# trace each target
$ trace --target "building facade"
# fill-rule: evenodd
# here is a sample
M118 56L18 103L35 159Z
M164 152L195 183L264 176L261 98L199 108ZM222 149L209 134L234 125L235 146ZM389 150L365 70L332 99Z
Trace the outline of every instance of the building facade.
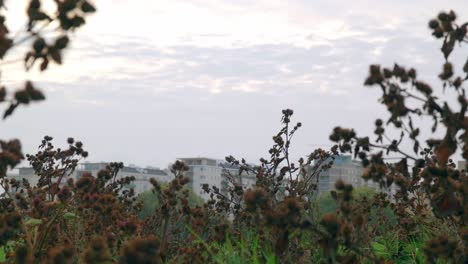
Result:
M351 156L343 156L336 156L333 164L330 169L322 171L319 176L318 185L318 193L319 195L323 193L328 192L335 189L335 184L337 180L341 180L348 184L352 184L354 188L364 187L368 187L376 189L383 191L380 187L378 183L370 180L368 181L364 180L362 177L364 169L360 161L353 160ZM394 193L396 188L393 184L391 190L385 190L385 192L390 193Z
M255 185L256 180L255 175L250 175L246 173L239 174L239 168L218 160L210 158L201 157L199 158L180 158L179 160L183 161L190 168L185 174L189 179L190 181L188 185L192 191L206 201L211 197L203 189L203 185L206 184L219 188L224 193L226 189L230 184L230 183L227 177L228 174L232 175L237 182L245 188L249 188Z
M468 169L467 165L468 165L466 161L464 160L460 160L462 161L458 161L458 169L460 170L464 170L466 171Z
M168 182L173 179L172 174L165 170L154 168L142 168L135 166L125 166L117 173L117 178L121 178L129 176L134 176L135 180L130 187L133 187L137 194L146 191L151 190L152 186L149 181L152 177L153 178L160 182ZM97 163L80 163L70 177L74 178L75 180L79 179L86 171L92 175L96 176L98 172L106 168L109 163L103 162ZM28 167L24 167L18 169L18 174L13 177L18 180L27 179L32 186L36 185L38 181L39 177L35 173L33 168Z
M157 168L143 168L131 165L133 166L125 166L121 169L119 171L117 175L117 179L132 176L136 177L134 181L130 187L133 187L137 194L147 191L151 190L152 186L149 179L153 178L160 182L168 182L173 179L173 175L166 170L162 170ZM84 163L80 164L75 172L75 177L78 178L86 172L91 173L91 175L97 175L98 172L106 168L108 163L101 162L99 163Z

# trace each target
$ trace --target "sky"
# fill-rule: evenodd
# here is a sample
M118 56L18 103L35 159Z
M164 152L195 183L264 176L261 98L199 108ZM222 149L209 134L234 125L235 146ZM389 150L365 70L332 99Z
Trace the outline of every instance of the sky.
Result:
M69 136L82 141L90 154L86 161L122 161L127 164L164 167L179 157L209 157L222 159L229 154L255 163L262 157L267 157L272 137L280 128L281 109L294 109L293 121L303 123L294 140L292 150L294 157L305 156L318 147L328 148L332 145L328 137L334 126L354 127L360 134L372 134L374 119L387 117L383 107L377 102L379 90L362 86L370 64L392 66L395 62L408 67L415 67L422 78L431 83L440 84L434 77L440 72L443 59L439 50L441 42L432 38L426 23L441 10L456 10L462 22L468 19L468 1L380 1L292 0L288 1L202 0L95 0L98 12L89 17L85 26L73 34L71 45L65 54L63 66L52 65L42 74L36 69L26 73L21 63L1 65L1 82L12 88L19 87L26 80L32 80L46 93L46 101L18 109L12 118L2 121L2 139L20 138L25 153L34 153L44 135L53 136L56 146L64 146ZM24 1L9 0L7 22L13 33L25 22ZM8 54L6 60L21 58L22 48Z

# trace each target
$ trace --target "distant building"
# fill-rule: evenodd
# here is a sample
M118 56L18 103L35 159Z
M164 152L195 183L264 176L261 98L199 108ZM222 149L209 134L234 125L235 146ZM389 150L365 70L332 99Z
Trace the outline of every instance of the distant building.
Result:
M14 179L21 182L23 181L23 179L27 180L30 185L33 186L37 186L38 182L39 182L39 178L35 173L34 169L31 167L22 167L17 169L17 173L8 175L9 179ZM62 186L66 183L66 179L62 180L60 185ZM71 176L73 177L73 173Z
M466 170L468 169L467 165L468 165L466 161L467 160L461 160L463 161L458 161L458 169L461 170Z
M137 194L146 191L151 190L152 186L149 180L153 178L160 182L169 182L173 178L169 172L155 168L143 168L133 165L129 166L125 166L118 171L117 178L121 178L131 176L135 176L135 181L131 184ZM99 171L105 169L108 164L109 163L101 162L99 163L84 163L80 164L76 171L76 177L79 178L83 173L88 172L95 176Z
M225 173L230 173L232 176L237 177L238 183L245 188L248 188L254 185L256 180L255 175L249 175L246 173L239 174L239 167L236 167L224 162L214 159L201 157L199 158L180 158L179 160L183 161L190 169L184 174L191 180L188 184L189 188L196 194L205 200L207 200L211 197L203 190L202 186L205 184L219 188L223 192L230 185Z
M13 177L14 178L17 180L21 181L23 178L27 180L31 186L33 186L37 185L39 179L40 178L36 176L33 168L31 167L22 167L18 169L18 174Z
M119 170L116 178L120 178L128 176L134 176L135 180L132 185L136 193L139 193L150 190L152 186L149 181L151 178L155 178L158 182L169 182L173 178L168 171L162 170L155 168L142 168L134 166L126 166ZM84 174L82 173L88 172L92 175L96 176L99 171L105 169L108 163L104 162L98 163L83 163L79 164L73 173L70 177L74 178L76 180ZM38 181L39 177L35 173L33 168L27 167L22 167L24 168L19 168L17 176L13 176L18 180L27 179L32 186L36 185Z
M232 176L236 183L243 187L245 189L253 187L256 183L256 175L252 173L243 172L239 174L240 170L239 171L240 167L238 166L233 165L226 162L220 162L217 164L223 168L223 177L225 178L227 174ZM227 178L223 180L227 182Z
M376 189L380 189L379 184L371 180L366 181L362 177L364 169L360 161L353 160L351 156L346 156L344 155L335 157L333 164L330 169L324 171L320 173L318 184L318 191L319 195L323 193L328 192L335 189L335 183L337 180L341 180L348 184L352 184L355 188L362 187L368 187ZM390 191L393 193L395 190L393 187Z

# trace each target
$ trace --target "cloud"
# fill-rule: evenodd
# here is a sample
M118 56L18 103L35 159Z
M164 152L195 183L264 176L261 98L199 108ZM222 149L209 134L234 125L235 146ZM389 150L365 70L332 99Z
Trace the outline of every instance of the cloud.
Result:
M142 164L163 164L178 156L203 155L219 158L229 154L246 155L253 162L268 149L270 136L277 127L281 108L294 108L298 119L305 125L295 153L307 153L310 144L327 143L328 134L335 125L355 126L359 130L372 132L372 121L384 112L376 102L378 91L362 86L369 64L379 63L390 67L396 62L408 67L417 67L420 77L434 83L432 76L440 70L438 64L428 62L442 62L439 41L432 40L426 21L449 4L437 1L409 2L400 0L379 2L364 0L350 2L336 1L283 1L205 0L187 1L97 0L99 11L89 19L86 26L74 34L71 49L66 53L64 66L53 65L45 74L35 70L25 75L21 64L2 66L2 81L13 88L30 78L46 91L47 100L42 104L20 109L4 130L5 136L17 136L24 140L26 152L33 151L43 134L53 134L59 139L74 135L87 143L94 160L120 160ZM13 27L18 27L25 12L18 1L10 1L9 9L16 14L9 20ZM467 4L462 1L450 1L455 10L467 10ZM15 58L22 53L18 50L8 56Z

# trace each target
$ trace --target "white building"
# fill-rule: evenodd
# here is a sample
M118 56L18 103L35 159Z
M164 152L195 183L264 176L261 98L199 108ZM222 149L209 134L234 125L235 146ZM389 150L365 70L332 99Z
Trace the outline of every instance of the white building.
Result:
M378 183L371 180L366 181L362 177L364 169L360 161L353 160L351 156L336 156L334 162L330 169L322 171L319 176L318 187L318 191L319 195L325 192L328 192L335 189L335 184L337 180L341 180L348 184L352 184L354 188L363 187L368 187L376 189L383 191L380 187ZM396 191L396 186L393 184L391 190L385 190L393 193Z
M155 168L143 168L132 165L133 166L125 166L118 171L117 178L121 178L130 176L134 176L135 180L132 185L132 186L137 194L146 191L151 190L152 186L150 182L151 177L155 179L159 182L168 182L173 179L172 175L168 171L162 170ZM88 172L92 175L96 175L101 170L105 169L108 163L100 162L102 163L83 163L79 165L75 173L78 179L83 173Z
M23 178L27 180L31 186L33 186L37 185L39 179L40 178L36 176L33 168L29 167L20 167L22 168L18 168L18 174L13 175L9 176L19 181L21 181Z
M190 169L184 174L191 180L188 184L189 188L197 195L206 200L207 200L211 197L204 191L202 186L207 183L210 187L215 186L223 192L229 184L226 174L228 173L238 180L238 183L242 185L244 189L252 187L256 181L255 175L249 175L246 173L239 174L239 168L218 160L210 158L201 157L197 158L180 158L179 160L183 161Z
M120 178L130 176L134 176L135 180L132 185L132 186L137 194L146 191L150 190L152 186L149 181L151 178L155 178L158 182L168 182L174 178L168 171L162 170L155 168L142 168L134 166L125 166L117 173L117 178ZM96 176L98 172L106 168L108 163L104 162L98 163L83 163L79 164L74 172L71 176L76 180L83 175L83 173L87 172L94 176ZM27 167L22 167L24 168L19 168L17 176L14 176L15 179L20 180L24 178L27 179L32 186L36 185L38 181L39 177L35 173L33 168ZM63 181L64 184L67 181Z
M468 165L466 161L467 160L460 160L462 161L458 161L458 167L456 167L460 170L467 170L468 166L466 165Z

